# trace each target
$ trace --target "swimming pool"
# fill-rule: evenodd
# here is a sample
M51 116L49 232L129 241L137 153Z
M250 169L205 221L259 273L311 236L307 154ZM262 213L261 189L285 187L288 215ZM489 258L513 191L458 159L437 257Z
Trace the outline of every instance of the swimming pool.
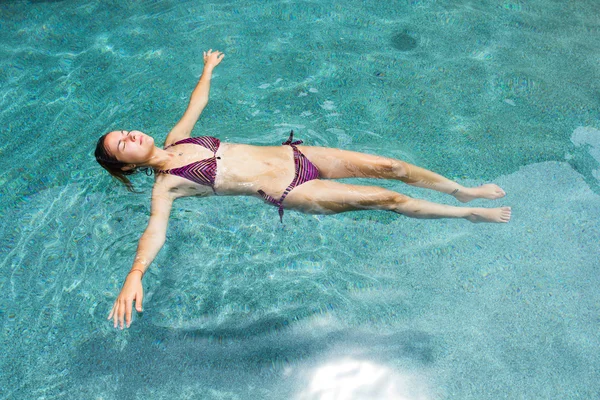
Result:
M596 2L520 1L414 1L328 1L132 2L19 1L0 4L1 150L0 344L0 399L176 399L398 399L599 398L599 371L600 138L598 70L600 19ZM97 166L91 154L98 136L111 129L137 128L162 140L183 111L189 94L202 69L201 53L208 48L223 50L227 57L215 72L210 102L194 132L232 141L269 145L284 140L291 128L306 144L339 147L404 159L470 185L493 181L509 193L501 203L513 206L513 220L506 226L475 225L461 221L421 221L372 212L320 217L287 212L283 227L275 209L252 198L178 200L173 211L167 242L144 280L145 310L126 331L114 330L106 317L128 269L148 215L150 180L139 177L134 182L146 194L130 195ZM409 195L454 204L443 197L394 182L377 183Z

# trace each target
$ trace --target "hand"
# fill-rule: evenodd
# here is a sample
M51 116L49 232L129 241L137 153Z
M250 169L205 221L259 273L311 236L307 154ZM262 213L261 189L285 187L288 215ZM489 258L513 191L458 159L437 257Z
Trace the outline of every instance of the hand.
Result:
M108 319L113 319L115 328L119 325L122 330L124 327L124 320L128 329L131 324L133 301L136 303L136 310L142 313L143 289L141 278L141 273L133 271L127 277L119 295L116 300L110 313Z
M209 66L214 67L218 65L222 60L224 58L224 54L222 52L218 51L213 52L212 48L207 52L203 52L204 58L204 62L205 66Z

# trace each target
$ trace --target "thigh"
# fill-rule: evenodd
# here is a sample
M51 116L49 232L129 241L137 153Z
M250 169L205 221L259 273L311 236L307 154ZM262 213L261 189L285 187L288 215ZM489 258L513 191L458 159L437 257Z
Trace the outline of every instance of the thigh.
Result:
M377 209L378 210L392 210L402 203L411 199L399 193L375 186L350 185L332 181L318 180L312 180L293 189L283 202L285 208L315 214L334 214L348 211Z
M299 146L300 150L319 170L321 178L331 179L335 179L355 177L376 178L383 178L388 179L403 175L403 162L390 158L357 152L325 147Z

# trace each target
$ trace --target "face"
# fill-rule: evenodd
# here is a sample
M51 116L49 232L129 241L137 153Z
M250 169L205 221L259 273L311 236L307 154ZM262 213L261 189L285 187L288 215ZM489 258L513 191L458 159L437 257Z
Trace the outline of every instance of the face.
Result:
M135 131L114 131L109 133L104 140L104 144L107 150L117 158L121 162L129 164L145 164L151 156L154 148L154 139L142 132L133 130Z

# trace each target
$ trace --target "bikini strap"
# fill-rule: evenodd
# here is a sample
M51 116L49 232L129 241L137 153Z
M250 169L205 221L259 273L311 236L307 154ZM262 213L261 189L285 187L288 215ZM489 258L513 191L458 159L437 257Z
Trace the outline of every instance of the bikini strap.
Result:
M282 143L282 145L290 145L291 147L295 147L295 146L303 143L303 141L301 140L293 141L293 129L290 133L290 135L287 141Z
M258 190L258 193L262 196L264 200L278 206L278 211L280 218L280 222L283 223L282 219L284 214L284 210L282 202L285 197L286 193L279 202L278 200L267 194L262 190Z

